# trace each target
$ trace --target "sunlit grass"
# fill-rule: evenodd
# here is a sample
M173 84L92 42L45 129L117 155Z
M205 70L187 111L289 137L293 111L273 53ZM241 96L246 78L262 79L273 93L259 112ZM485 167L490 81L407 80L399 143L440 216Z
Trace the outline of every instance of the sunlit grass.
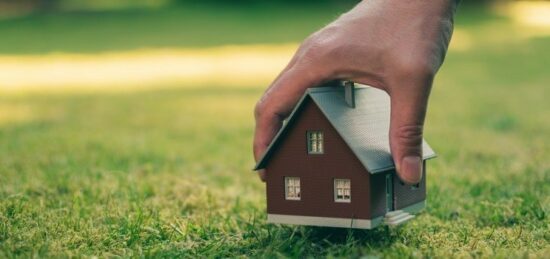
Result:
M230 86L246 86L267 85L286 64L298 46L298 43L282 43L278 44L262 44L226 45L203 48L140 48L135 50L109 51L96 53L56 52L45 54L8 54L0 55L0 92L40 91L93 90L110 91L146 89L159 85L190 86L200 84L210 84ZM538 23L524 22L534 17L546 17L545 13L550 5L544 2L522 2L496 6L495 10L506 19L489 19L481 24L477 24L475 31L458 20L450 47L450 52L462 52L489 46L506 49L534 38L550 35L550 26L546 26L543 19L537 18Z
M23 122L28 121L32 118L31 110L32 110L29 106L25 105L5 105L0 104L0 125L3 125Z
M539 27L550 29L550 2L546 1L518 1L510 3L495 5L495 9L499 11L504 15L508 15L518 22L526 26Z
M0 41L0 53L4 55L9 54L27 55L57 53L82 53L95 54L103 52L114 52L144 49L188 49L214 47L225 45L242 45L283 44L302 41L309 33L321 27L349 8L351 1L329 6L318 4L304 6L294 5L290 8L284 5L269 4L263 5L236 5L232 4L222 5L189 5L156 9L135 9L115 11L91 12L44 13L31 16L0 20L0 33L3 37Z
M297 44L282 44L280 45L255 45L214 47L203 49L173 49L143 50L94 54L61 54L12 56L0 56L0 90L9 91L30 90L49 90L77 88L87 88L107 90L113 90L154 87L155 84L179 84L190 85L194 84L239 85L253 85L266 84L285 66L297 47Z

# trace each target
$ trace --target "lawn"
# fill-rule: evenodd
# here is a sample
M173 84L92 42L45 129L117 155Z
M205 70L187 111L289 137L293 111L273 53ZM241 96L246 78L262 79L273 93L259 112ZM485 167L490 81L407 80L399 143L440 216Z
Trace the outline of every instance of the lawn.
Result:
M68 52L91 53L101 51L112 51L139 48L202 47L207 47L230 44L247 44L280 43L299 41L312 32L320 28L338 16L338 14L349 8L348 4L328 7L316 5L290 8L278 5L242 6L238 5L216 6L193 6L152 10L133 9L118 11L90 12L69 12L61 15L54 13L29 16L0 21L0 35L4 35L0 41L0 54L31 54L53 52Z
M398 257L547 257L550 253L550 101L550 75L548 68L550 37L486 10L477 8L462 8L457 19L457 33L446 61L436 80L430 104L425 136L440 157L429 162L427 209L413 221L396 228L381 227L370 231L326 228L266 225L264 186L252 171L251 139L253 132L252 108L266 86L178 85L165 84L142 91L83 92L79 91L10 93L0 95L0 257L63 257L68 256L133 257L237 257ZM0 53L23 54L59 51L92 53L136 48L187 47L298 41L334 17L342 8L296 8L218 9L188 9L42 15L0 21Z

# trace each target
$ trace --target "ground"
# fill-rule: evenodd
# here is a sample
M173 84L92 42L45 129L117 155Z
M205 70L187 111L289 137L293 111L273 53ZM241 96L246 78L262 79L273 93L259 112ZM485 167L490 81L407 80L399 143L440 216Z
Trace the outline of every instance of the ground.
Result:
M372 231L266 225L264 187L252 170L251 140L253 132L252 108L266 85L245 86L160 84L156 87L138 91L67 91L55 92L25 91L0 94L0 257L122 256L187 257L205 256L214 257L252 256L257 257L448 257L544 257L550 255L550 152L549 85L550 35L485 9L465 7L459 13L455 37L446 61L436 80L431 97L425 136L440 157L428 163L428 208L413 221L396 228L381 227ZM295 8L289 16L280 8L239 11L210 8L201 12L166 10L94 14L43 15L0 21L0 52L12 55L38 54L53 51L84 52L111 51L137 47L195 47L203 44L243 44L298 41L335 16L336 9L327 8L313 13L309 8ZM206 32L192 32L191 43L177 29L187 21L200 22ZM126 38L117 34L117 29L124 30L137 18L144 26L129 32ZM90 44L88 39L112 36L111 41ZM66 32L41 43L41 34ZM214 17L223 17L230 20L219 29ZM223 33L228 28L242 30L244 36ZM272 19L285 21L268 25L270 30L258 30L262 24L270 24ZM73 35L88 32L78 40ZM99 25L90 25L99 16ZM188 15L169 15L178 11Z

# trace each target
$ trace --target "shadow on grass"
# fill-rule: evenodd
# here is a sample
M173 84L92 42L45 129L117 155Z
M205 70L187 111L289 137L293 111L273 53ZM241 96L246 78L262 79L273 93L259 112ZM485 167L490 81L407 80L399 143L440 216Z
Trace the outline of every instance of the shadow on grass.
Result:
M339 228L280 225L281 226L270 225L265 228L268 233L263 240L259 240L259 245L266 248L263 253L270 254L270 250L285 254L298 256L303 255L317 255L348 256L352 254L367 254L372 251L376 251L390 246L398 239L399 229L391 229L387 226L383 226L370 230L349 229ZM339 254L344 250L346 254Z
M336 245L349 244L347 243L354 242L365 243L374 247L385 246L393 242L391 231L387 226L380 227L371 230L349 229L338 228L322 227L303 227L308 234L307 239L312 242L325 242Z

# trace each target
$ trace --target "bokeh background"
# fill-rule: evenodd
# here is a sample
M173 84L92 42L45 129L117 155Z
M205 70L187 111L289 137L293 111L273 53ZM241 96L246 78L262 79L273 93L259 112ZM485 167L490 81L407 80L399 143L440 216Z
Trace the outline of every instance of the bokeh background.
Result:
M339 257L547 257L550 252L550 51L550 3L546 1L463 1L457 14L455 31L446 62L437 76L431 98L425 136L440 157L429 162L428 173L428 206L425 212L403 227L361 231L321 228L265 225L264 186L252 171L251 143L253 131L252 108L264 89L289 60L300 41L353 6L356 1L241 0L237 1L157 0L1 0L0 5L0 257L60 256L231 257L237 256L272 257L332 256Z

